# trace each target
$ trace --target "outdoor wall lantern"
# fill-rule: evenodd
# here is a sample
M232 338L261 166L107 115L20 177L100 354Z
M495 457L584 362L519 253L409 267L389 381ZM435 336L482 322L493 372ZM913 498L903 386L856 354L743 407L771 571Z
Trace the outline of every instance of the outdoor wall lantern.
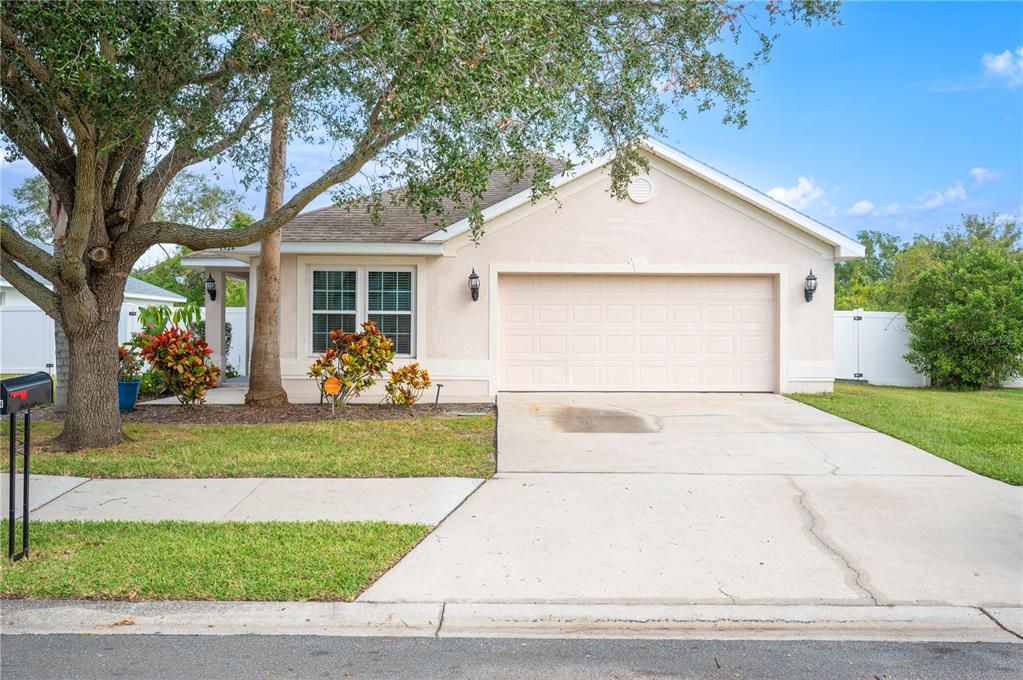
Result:
M468 284L471 294L472 299L474 302L479 300L480 278L473 268L471 273L468 278Z
M211 301L215 301L217 292L216 287L216 283L214 279L210 273L205 281L205 289L209 296Z
M810 302L812 300L818 285L817 277L814 275L811 268L810 272L805 279L804 294L806 302Z

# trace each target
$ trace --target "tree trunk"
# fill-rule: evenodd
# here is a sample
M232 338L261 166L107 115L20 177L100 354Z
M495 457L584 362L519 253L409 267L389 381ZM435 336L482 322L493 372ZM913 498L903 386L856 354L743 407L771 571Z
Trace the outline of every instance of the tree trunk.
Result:
M67 395L69 379L69 354L68 341L61 324L59 320L54 320L55 360L54 408L55 412L65 412L67 405Z
M69 377L69 354L68 342L60 319L54 319L55 365L54 411L59 412L65 412L67 405ZM49 186L48 210L53 232L54 255L59 257L66 234L68 216L52 188Z
M249 388L245 398L246 405L266 407L287 404L288 398L282 384L280 354L279 304L280 300L280 256L281 230L279 229L262 238L255 308L253 334L249 370ZM269 215L283 205L284 181L288 127L288 116L286 103L280 102L274 107L271 139L267 189L264 215Z
M63 432L57 440L60 447L70 450L105 447L117 443L121 436L116 383L118 366L117 352L118 342L118 325L120 301L113 303L107 302L100 310L100 321L94 325L77 327L75 333L67 333L69 352L69 365L67 391L67 405Z

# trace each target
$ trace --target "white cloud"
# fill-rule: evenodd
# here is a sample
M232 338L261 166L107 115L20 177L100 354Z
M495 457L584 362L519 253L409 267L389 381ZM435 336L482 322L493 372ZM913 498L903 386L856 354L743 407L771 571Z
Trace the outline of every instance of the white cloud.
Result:
M825 191L817 184L813 178L799 177L796 184L791 187L776 187L769 190L767 194L774 199L799 210L811 208L821 200Z
M990 78L1004 82L1007 87L1014 88L1023 84L1023 46L1018 46L1015 51L1007 50L997 54L987 53L982 54L981 62L984 66L986 75Z
M979 185L999 179L1002 175L1000 173L994 170L982 167L974 167L969 170L969 175L975 184Z
M870 200L860 200L845 211L845 214L851 216L864 216L874 214L876 214L876 207Z
M1012 221L1019 222L1023 222L1023 203L1017 207L1016 212L1004 212L997 215L995 219L996 223L1003 224Z
M949 187L943 191L931 190L926 192L918 197L918 203L910 209L924 211L937 209L950 203L966 199L967 194L961 182Z
M933 210L967 199L967 192L961 182L941 190L929 190L918 196L916 202L911 204L905 204L894 202L879 207L869 200L860 200L844 211L845 215L853 217L872 216L894 216L916 212L924 212Z

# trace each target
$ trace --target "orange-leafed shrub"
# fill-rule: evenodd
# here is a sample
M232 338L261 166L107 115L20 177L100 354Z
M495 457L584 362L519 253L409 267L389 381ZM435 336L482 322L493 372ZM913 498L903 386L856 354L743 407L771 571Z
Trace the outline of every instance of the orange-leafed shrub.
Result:
M154 370L159 371L166 377L166 386L183 404L200 404L205 402L206 391L216 385L221 373L220 369L209 362L206 357L213 352L204 340L191 332L176 326L172 326L161 332L152 334L141 333L135 336L134 342L138 347L142 355L150 364Z
M386 386L387 400L393 404L410 406L417 402L425 390L433 385L427 369L420 367L417 361L390 372L390 377Z
M333 405L346 403L376 382L394 359L395 353L393 342L382 333L371 320L363 323L361 332L349 333L338 330L330 332L331 346L310 367L308 375L317 381L322 396ZM333 394L324 389L326 382L333 377L340 383L340 389Z

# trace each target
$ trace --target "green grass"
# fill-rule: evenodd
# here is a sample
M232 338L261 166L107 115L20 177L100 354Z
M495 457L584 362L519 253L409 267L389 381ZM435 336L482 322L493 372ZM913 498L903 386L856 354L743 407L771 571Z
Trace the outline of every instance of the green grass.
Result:
M2 593L4 598L175 599L204 600L352 600L427 534L430 527L379 522L324 522L212 523L170 522L150 523L115 521L95 522L33 522L29 559L3 565Z
M414 477L437 476L490 477L494 471L494 416L469 417L415 418L392 420L344 420L252 425L195 425L134 423L123 426L128 440L114 447L73 452L52 452L35 445L31 464L33 473L108 478L288 477ZM59 422L33 421L33 441L39 443L60 433ZM7 469L5 456L0 469Z
M980 474L1015 485L1023 485L1023 390L1013 389L958 392L929 388L900 388L838 383L833 394L791 394L787 396L825 411L890 435Z

